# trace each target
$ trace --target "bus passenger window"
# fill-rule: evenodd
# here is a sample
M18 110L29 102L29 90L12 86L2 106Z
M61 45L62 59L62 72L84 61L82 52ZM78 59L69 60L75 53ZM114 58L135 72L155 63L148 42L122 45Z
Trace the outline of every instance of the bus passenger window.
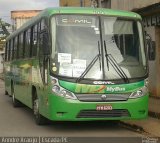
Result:
M38 34L38 27L36 24L33 28L33 33L32 46L32 56L37 56L37 48Z
M10 60L14 59L13 58L13 50L14 52L13 45L13 40L11 38L10 43Z
M23 33L21 33L19 37L19 58L22 58L23 56Z
M12 60L16 59L15 58L14 55L15 50L14 43L15 38L13 38L12 43L13 50L12 53Z
M9 40L7 51L8 55L7 56L7 61L10 61L10 51L11 45L10 47L10 42Z
M31 39L30 41L31 37L31 29L29 29L24 33L26 34L25 37L25 58L28 58L30 56L30 52L31 48L30 49L31 45L30 43Z
M8 48L8 42L6 43L5 52L5 61L7 61Z
M45 30L46 28L45 19L42 19L41 24L41 31Z
M14 59L18 58L17 57L17 35L14 39Z
M25 58L25 54L26 44L25 45L26 41L25 38L26 40L25 36L26 38L26 31L24 31L23 36L23 49L22 58Z

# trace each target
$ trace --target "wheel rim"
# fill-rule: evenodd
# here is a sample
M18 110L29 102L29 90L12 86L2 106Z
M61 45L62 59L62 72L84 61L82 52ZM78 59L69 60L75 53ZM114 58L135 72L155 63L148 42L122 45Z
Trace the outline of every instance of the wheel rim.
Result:
M34 114L37 118L38 117L39 111L39 106L38 99L34 100Z

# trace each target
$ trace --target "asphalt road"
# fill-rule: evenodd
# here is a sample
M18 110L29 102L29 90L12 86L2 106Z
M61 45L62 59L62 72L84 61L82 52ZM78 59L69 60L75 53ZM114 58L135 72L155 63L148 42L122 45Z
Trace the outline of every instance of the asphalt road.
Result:
M39 126L35 124L34 117L32 113L32 110L26 107L13 108L12 103L11 97L4 95L4 85L2 81L0 79L0 136L30 136L52 136L79 137L139 137L144 136L139 133L118 125L118 126L109 121L87 122L53 122L52 124L43 126Z

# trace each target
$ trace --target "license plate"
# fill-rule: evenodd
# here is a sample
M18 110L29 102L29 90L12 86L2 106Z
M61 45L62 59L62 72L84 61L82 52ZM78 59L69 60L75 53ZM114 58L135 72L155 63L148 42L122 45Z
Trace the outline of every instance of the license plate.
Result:
M108 110L112 110L112 105L97 105L96 108L96 110L101 111Z

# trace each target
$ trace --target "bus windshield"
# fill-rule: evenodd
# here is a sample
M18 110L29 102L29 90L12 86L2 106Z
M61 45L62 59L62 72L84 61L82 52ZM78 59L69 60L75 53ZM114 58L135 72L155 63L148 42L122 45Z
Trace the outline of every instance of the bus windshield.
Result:
M59 15L52 17L51 21L52 31L52 43L51 66L51 72L56 75L71 78L95 79L98 80L118 80L123 78L127 78L127 79L143 77L147 72L143 36L141 23L137 20L129 19L118 17L97 16L79 15Z

